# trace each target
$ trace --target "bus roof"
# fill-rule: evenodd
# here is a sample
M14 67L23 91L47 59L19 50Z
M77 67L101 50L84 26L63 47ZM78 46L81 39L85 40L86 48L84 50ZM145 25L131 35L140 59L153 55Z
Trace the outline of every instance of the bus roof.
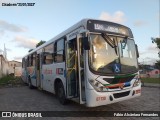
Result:
M90 30L92 32L106 32L113 33L114 31L113 32L114 28L112 27L121 27L126 29L127 31L128 29L128 37L129 35L132 39L133 37L132 33L130 29L130 28L127 27L123 25L116 23L102 20L92 19L82 19L82 20L75 24L69 28L67 29L63 32L59 34L50 40L38 47L34 49L26 55L23 57L25 57L44 47L61 38L75 30L80 27L84 27L84 29ZM105 27L108 27L109 24L111 28L112 26L111 30L112 28L112 31L108 31L106 30L110 30ZM95 29L94 27L95 23L97 25L98 25ZM116 33L119 34L121 33Z

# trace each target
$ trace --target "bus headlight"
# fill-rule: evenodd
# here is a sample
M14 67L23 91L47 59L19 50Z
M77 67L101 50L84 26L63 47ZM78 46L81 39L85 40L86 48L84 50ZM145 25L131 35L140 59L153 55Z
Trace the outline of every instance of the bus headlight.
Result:
M96 91L101 92L107 91L107 90L104 85L99 82L100 81L94 80L89 80L90 84L93 86Z
M141 84L141 80L138 78L137 78L134 83L133 86L134 87L139 86Z

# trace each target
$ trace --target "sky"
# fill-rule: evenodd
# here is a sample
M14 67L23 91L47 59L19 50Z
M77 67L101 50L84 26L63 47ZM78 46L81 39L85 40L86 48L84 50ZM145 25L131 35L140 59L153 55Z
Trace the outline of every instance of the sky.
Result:
M41 40L47 41L51 39L55 36L62 32L84 18L90 18L116 22L128 26L132 30L134 37L135 42L138 46L140 56L138 60L140 63L149 64L154 64L155 61L159 59L158 56L158 49L156 48L156 44L152 44L151 37L160 37L160 4L160 0L0 0L0 53L2 53L4 49L4 43L7 50L7 59L21 61L21 58L28 53L28 50L35 47L37 43ZM35 6L2 6L2 3L35 3Z

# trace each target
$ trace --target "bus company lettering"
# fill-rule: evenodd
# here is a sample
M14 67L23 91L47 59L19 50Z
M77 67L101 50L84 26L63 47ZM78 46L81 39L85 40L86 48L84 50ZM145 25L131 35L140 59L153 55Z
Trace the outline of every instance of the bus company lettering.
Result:
M44 74L52 74L52 70L45 69L44 72Z
M106 100L106 96L102 96L100 97L96 97L96 101L101 101Z

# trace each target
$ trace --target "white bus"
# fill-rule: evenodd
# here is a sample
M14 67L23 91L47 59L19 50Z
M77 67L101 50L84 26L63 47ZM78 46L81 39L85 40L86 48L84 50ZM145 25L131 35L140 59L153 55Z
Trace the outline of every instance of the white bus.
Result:
M65 104L67 100L72 100L80 104L84 104L88 107L92 107L104 105L113 103L125 100L136 97L141 95L141 82L139 78L138 65L137 59L139 55L131 30L126 26L111 22L91 19L84 19L79 22L68 29L42 45L33 50L23 57L22 62L22 78L24 82L28 83L30 89L31 88L36 87L49 92L56 94L61 104Z

